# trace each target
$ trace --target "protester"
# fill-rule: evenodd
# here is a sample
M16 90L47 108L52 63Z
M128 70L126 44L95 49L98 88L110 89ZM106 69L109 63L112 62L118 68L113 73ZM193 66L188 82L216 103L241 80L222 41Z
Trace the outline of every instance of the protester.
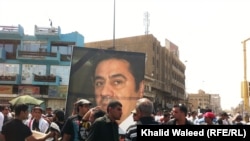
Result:
M63 139L61 140L66 141L85 141L85 140L87 136L87 132L84 126L81 125L83 125L82 120L83 116L88 112L90 108L91 102L85 99L81 99L77 101L73 104L76 106L76 114L74 114L67 119L62 129Z
M222 111L219 115L219 119L217 121L219 125L230 125L231 123L229 121L229 115L224 111Z
M213 122L216 117L214 113L212 112L207 112L204 114L204 118L206 125L215 125L215 123Z
M15 117L14 119L9 121L5 124L4 123L3 129L0 136L0 140L3 141L44 141L49 138L52 137L54 137L56 133L53 131L50 132L41 138L38 139L38 138L34 136L30 128L23 123L23 119L24 120L28 118L28 105L22 104L20 105L16 105L15 110Z
M99 106L95 106L97 107L92 108L83 116L82 121L81 123L83 127L84 127L86 131L86 135L88 136L90 129L91 126L97 118L102 117L106 114L106 112L102 110Z
M51 107L47 107L45 112L46 112L44 116L47 120L52 121L53 121L53 112Z
M118 124L116 121L121 119L122 113L122 105L119 101L115 100L112 100L108 103L107 108L107 114L102 117L96 119L92 125L91 124L89 135L86 140L87 141L119 141Z
M190 114L190 117L188 118L187 119L192 122L194 123L194 122L198 117L197 116L197 112L196 111L192 111Z
M64 113L62 110L55 110L53 114L53 122L55 122L59 127L60 131L61 131L63 126L65 122L65 118Z
M183 104L177 104L175 105L174 105L172 109L173 119L172 119L169 121L168 121L167 125L193 125L193 122L192 122L188 120L187 121L186 115L187 117L187 107Z
M0 105L0 133L2 131L2 127L4 122L4 116L2 112L1 111L3 110L3 106Z
M155 121L160 122L162 121L160 121L163 117L162 111L157 111L155 115L154 114Z
M100 117L102 117L107 113L101 109L93 109L93 110L90 115L89 117L89 121L92 125L96 119Z
M137 115L139 119L136 123L129 126L126 132L125 139L125 141L136 141L137 139L137 125L148 125L146 124L155 125L159 125L159 122L155 121L154 116L152 116L152 115L154 108L153 104L149 99L145 98L142 98L138 100L136 104L136 115Z
M136 110L133 110L131 113L133 117L133 121L135 122L139 121L139 117L136 112Z
M242 115L241 115L238 113L234 116L233 121L233 125L245 125L243 123L243 119Z
M43 133L46 133L48 131L49 125L50 123L42 117L43 110L40 106L37 106L33 107L33 118L29 124L30 129L33 130Z
M9 115L10 108L7 106L3 106L2 113L4 115L4 119L3 124L12 119L12 116Z
M203 118L203 113L198 113L197 117L194 121L193 123L196 125L202 125L206 124L204 119Z
M163 117L161 120L161 124L164 125L166 125L169 120L170 120L171 116L172 115L168 112L164 112Z

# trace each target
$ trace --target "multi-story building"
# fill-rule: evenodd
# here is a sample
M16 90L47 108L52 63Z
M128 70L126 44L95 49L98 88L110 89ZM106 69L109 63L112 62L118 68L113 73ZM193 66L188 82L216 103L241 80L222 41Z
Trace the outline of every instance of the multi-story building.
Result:
M201 90L199 90L198 93L189 93L188 96L188 103L191 103L192 105L192 111L196 110L197 111L201 109L206 109L211 107L210 103L211 99L211 95L205 93L205 91Z
M84 41L84 37L80 34L76 32L65 34L61 34L61 30L60 27L42 27L34 26L34 35L25 35L23 27L20 25L16 26L0 26L0 101L1 104L9 104L9 100L21 94L28 94L44 101L43 106L50 106L54 108L64 108L68 85L72 50L74 46L83 47Z
M219 114L220 111L222 111L221 104L221 99L219 94L210 94L211 96L211 103L210 101L211 105L210 103L211 107L211 108L214 113Z
M196 111L208 109L208 108L210 109L217 114L220 112L221 112L221 100L219 94L211 94L207 93L203 90L199 90L198 93L189 93L188 96L188 103L190 103L190 110L192 111ZM199 111L201 112L203 111Z
M170 41L166 39L164 48L162 47L159 41L151 34L145 35L110 40L98 41L93 42L85 43L84 47L93 48L107 49L111 49L121 51L140 52L146 54L145 63L146 63L145 68L145 91L144 96L149 98L153 100L158 110L163 109L172 108L173 104L178 103L183 103L185 100L185 65L180 61L179 56L179 52L178 47Z

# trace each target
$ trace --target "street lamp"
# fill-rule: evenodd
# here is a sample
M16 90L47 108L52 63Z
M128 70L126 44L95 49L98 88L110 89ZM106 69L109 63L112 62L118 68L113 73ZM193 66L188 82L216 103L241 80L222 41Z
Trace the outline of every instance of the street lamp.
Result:
M250 40L250 38L247 39L242 42L243 46L243 50L244 62L244 78L242 82L241 83L241 98L243 98L244 104L244 108L247 113L249 110L249 97L248 90L249 92L248 88L247 75L247 65L246 61L247 63L246 50L246 42Z

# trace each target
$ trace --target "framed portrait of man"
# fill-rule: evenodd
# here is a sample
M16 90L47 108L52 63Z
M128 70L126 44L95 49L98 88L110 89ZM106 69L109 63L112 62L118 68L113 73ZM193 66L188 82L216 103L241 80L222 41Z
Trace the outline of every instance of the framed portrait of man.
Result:
M68 92L66 106L66 117L72 114L73 107L73 103L79 99L83 98L91 101L93 106L100 106L106 112L107 105L110 100L113 99L119 100L122 104L122 109L123 113L121 118L119 122L123 122L131 113L134 110L136 102L138 99L143 97L144 89L145 60L145 53L134 52L120 51L82 47L74 47L71 60L70 76L69 81Z

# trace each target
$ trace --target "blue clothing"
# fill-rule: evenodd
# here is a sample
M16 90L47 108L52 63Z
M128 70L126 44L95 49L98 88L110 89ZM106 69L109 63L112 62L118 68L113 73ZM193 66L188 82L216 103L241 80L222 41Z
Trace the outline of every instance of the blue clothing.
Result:
M204 117L199 119L198 119L194 121L194 124L197 125L202 125L207 124L205 122L205 118ZM214 124L217 124L217 118L214 118L213 121Z

